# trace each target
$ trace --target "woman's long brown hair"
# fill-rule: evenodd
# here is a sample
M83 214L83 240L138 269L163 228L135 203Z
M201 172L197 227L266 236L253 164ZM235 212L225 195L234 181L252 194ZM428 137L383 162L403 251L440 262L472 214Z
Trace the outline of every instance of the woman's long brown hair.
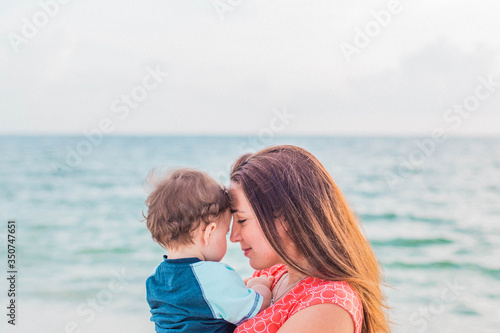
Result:
M380 268L370 244L361 231L361 226L357 218L352 212L332 178L320 162L310 152L295 146L283 145L268 148L254 154L245 154L236 161L231 170L231 180L240 186L250 203L269 243L286 264L304 274L322 279L348 282L358 294L363 306L363 333L390 332L388 321L383 308L387 308L381 288L382 278Z

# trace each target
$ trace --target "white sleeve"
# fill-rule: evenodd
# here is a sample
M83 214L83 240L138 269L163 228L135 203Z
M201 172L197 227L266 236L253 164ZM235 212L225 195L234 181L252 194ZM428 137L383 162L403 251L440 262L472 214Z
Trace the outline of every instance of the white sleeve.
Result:
M255 316L259 311L264 298L253 290L246 287L240 276L229 266L223 263L215 262L202 261L191 266L201 288L206 301L210 307L215 318L221 318L236 325L246 320Z

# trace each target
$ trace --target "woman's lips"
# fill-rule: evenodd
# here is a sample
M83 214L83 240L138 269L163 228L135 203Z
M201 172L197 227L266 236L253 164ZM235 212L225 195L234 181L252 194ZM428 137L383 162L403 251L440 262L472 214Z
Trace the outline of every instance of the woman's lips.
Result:
M246 248L248 249L243 249L245 257L246 256L248 256L248 254L251 250L251 248Z

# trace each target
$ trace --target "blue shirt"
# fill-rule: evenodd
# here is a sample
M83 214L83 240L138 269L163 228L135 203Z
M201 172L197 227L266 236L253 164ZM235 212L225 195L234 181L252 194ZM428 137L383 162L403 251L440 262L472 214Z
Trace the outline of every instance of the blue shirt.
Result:
M146 280L147 300L150 306L152 315L151 320L155 323L156 331L161 333L172 332L233 332L235 326L247 319L254 317L259 311L263 301L262 297L252 289L248 289L238 274L229 266L220 262L202 261L197 258L168 259L164 255L164 261L158 266L153 274Z

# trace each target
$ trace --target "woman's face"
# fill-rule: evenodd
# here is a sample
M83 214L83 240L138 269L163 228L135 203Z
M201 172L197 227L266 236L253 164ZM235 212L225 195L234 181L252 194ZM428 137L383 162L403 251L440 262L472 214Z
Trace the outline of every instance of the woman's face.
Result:
M231 242L239 242L244 255L249 258L249 263L251 267L257 270L265 269L282 262L280 258L270 245L265 237L258 221L247 198L237 183L231 183L229 190L233 200L233 205L231 208L233 212L233 221L230 239Z

